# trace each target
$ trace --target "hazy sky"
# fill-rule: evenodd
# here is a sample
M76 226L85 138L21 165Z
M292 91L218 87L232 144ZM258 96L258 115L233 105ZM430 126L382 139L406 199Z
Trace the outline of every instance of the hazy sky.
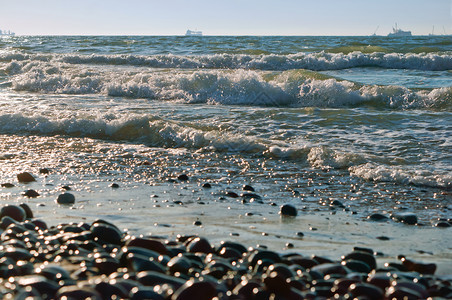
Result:
M9 29L20 35L138 35L181 35L188 29L202 30L205 35L370 35L379 27L376 34L387 35L396 21L403 30L410 30L415 34L430 34L434 25L436 34L447 32L452 35L452 0L291 0L230 0L226 1L206 0L78 0L0 0L0 29Z

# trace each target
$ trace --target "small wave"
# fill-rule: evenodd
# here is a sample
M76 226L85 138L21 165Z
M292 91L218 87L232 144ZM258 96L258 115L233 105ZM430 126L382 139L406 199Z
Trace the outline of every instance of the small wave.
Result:
M372 163L367 163L356 166L351 166L349 169L351 175L362 178L366 180L382 182L394 182L402 184L409 184L419 186L423 186L444 188L448 189L452 188L452 177L448 174L437 174L429 171L415 170L409 170L398 167L382 165L376 165Z
M4 66L1 70L11 76L12 88L17 91L63 94L98 94L121 97L184 101L190 103L206 103L216 105L280 106L297 107L342 107L371 106L400 109L426 108L452 110L452 87L427 90L412 90L404 87L392 86L361 85L350 81L340 80L308 70L293 70L275 73L269 72L246 70L191 70L179 71L169 70L165 71L143 70L131 71L127 69L123 71L75 66L63 63L37 62L20 62L14 61Z
M172 55L174 54L145 56L141 55L94 55L72 54L50 54L44 55L40 54L4 53L0 54L0 62L7 62L28 60L33 61L53 61L74 64L119 65L140 66L158 68L223 69L248 69L281 71L295 69L307 69L316 71L333 70L361 67L376 67L396 69L414 69L439 71L452 69L452 55L448 53L383 53L387 50L373 47L351 46L343 49L338 48L331 53L327 52L287 54L288 55L266 54L255 55L249 54L223 54L190 56Z

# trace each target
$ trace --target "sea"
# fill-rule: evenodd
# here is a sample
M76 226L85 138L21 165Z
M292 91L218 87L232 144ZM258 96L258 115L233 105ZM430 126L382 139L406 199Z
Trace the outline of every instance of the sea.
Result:
M216 235L239 235L240 221L232 215L262 216L261 225L273 215L278 218L278 207L285 203L294 204L301 214L332 213L338 207L351 220L364 221L372 213L392 214L399 211L416 213L420 225L434 227L440 221L450 221L452 206L452 40L450 36L419 36L396 38L377 36L350 37L278 36L1 36L0 41L0 183L13 182L13 188L0 187L0 202L7 203L28 202L40 217L56 221L89 220L101 217L138 233L192 230L192 221L199 219L208 229L210 220L231 228ZM62 207L54 202L62 190L69 187L77 200L74 206ZM38 181L27 185L17 183L16 174L25 171L32 173ZM244 184L253 186L256 195L240 195ZM34 189L41 195L35 199L22 196L26 189ZM296 229L275 225L271 230L287 232ZM250 232L260 226L247 224L246 230ZM408 226L389 221L392 226ZM188 175L188 181L179 178L183 174Z

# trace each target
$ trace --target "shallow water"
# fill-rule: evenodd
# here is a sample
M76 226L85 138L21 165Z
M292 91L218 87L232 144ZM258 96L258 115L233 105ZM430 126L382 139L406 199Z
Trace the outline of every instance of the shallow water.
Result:
M28 170L37 176L38 182L9 189L0 188L2 202L27 202L36 207L39 217L53 217L55 222L80 218L92 219L101 216L135 232L172 234L195 231L220 237L238 230L243 241L280 243L276 236L296 240L295 232L309 230L309 226L302 227L306 218L316 216L320 230L311 234L319 250L326 239L334 243L347 238L347 247L360 241L358 236L334 233L334 228L345 222L360 224L370 232L364 243L374 243L379 227L386 227L386 235L393 231L392 239L405 235L407 230L425 238L421 243L408 246L407 252L435 250L436 259L445 258L450 247L450 229L432 228L440 218L450 219L452 176L452 62L451 41L446 37L416 37L400 40L379 37L1 37L0 45L0 182L16 182L15 173ZM398 211L413 211L425 226L415 229L390 221L378 225L365 220L374 211L388 215ZM227 191L241 192L241 185L252 184L263 198L263 204L247 203L224 196ZM293 228L280 221L277 208L285 202L297 206L301 215ZM78 203L72 209L58 206L53 202L63 185L70 185ZM34 188L42 195L36 199L26 199L20 195L27 188ZM190 183L167 182L183 172L190 176ZM205 229L193 229L191 224L198 217L205 222ZM38 176L39 168L51 169L49 176ZM334 199L343 202L345 209L329 205ZM249 224L246 212L252 212L257 225ZM208 192L199 185L210 181L214 187ZM390 255L403 250L394 244ZM113 182L119 183L119 190L108 186ZM259 235L264 231L274 232L268 237Z

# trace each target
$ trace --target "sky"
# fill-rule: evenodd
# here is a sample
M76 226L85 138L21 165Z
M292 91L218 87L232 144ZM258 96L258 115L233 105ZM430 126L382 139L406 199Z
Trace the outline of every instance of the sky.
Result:
M411 30L413 34L422 35L431 33L434 25L436 34L452 33L452 0L272 0L190 0L76 0L0 0L0 29L9 29L19 35L183 35L187 29L202 30L204 35L370 35L376 31L376 35L387 35L396 22L403 30Z

